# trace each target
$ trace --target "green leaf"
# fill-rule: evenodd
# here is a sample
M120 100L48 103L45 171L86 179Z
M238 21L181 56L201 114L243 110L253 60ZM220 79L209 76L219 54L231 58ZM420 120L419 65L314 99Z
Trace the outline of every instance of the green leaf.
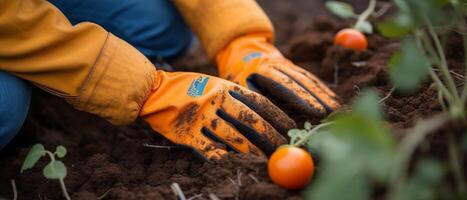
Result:
M305 199L342 200L342 199L349 200L365 200L370 199L370 188L365 176L363 168L360 162L349 157L344 160L337 162L332 165L328 164L323 167L321 173L318 178L314 180L314 184L305 191Z
M354 12L353 7L349 4L337 1L327 1L325 4L326 8L332 13L337 16L341 18L347 19L348 18L355 17L356 15Z
M55 152L55 154L58 156L56 157L63 158L67 153L67 151L65 147L61 145L59 146L57 146Z
M388 175L391 161L393 159L395 146L394 143L394 139L390 134L388 128L381 121L369 118L356 113L352 113L338 120L336 120L334 124L330 126L330 131L340 139L342 143L346 143L349 146L344 157L351 157L362 162L365 170L369 177L371 177L379 181L385 181ZM332 151L331 149L327 149L327 151Z
M439 161L427 158L424 158L416 163L414 174L408 178L406 187L402 188L401 195L399 199L404 200L425 200L438 199L436 196L436 185L442 180L443 174L443 169Z
M405 39L402 44L402 50L398 53L394 54L390 59L389 63L390 69L390 76L395 85L397 89L403 92L412 92L420 87L421 83L427 78L429 70L430 63L424 52L418 47L413 39Z
M61 179L65 178L67 174L67 170L63 162L59 161L53 161L48 164L48 166L47 164L43 170L43 174L46 178L51 179Z
M395 144L393 136L390 133L388 128L381 119L381 109L378 102L379 98L376 92L372 90L364 90L355 102L354 101L352 112L347 113L343 113L334 117L332 122L327 129L319 130L307 143L308 147L315 150L321 159L319 166L320 172L305 192L305 199L317 199L336 200L340 199L353 200L369 200L372 194L370 183L386 184L388 180L390 169L395 153Z
M298 129L290 129L288 132L288 136L291 138L295 138L297 137L301 134L302 130Z
M453 12L449 9L445 9L447 4L442 1L438 0L422 0L424 1L416 0L394 0L399 9L399 15L402 15L402 18L404 18L404 21L410 21L410 23L416 27L420 27L426 25L426 18L434 25L440 25L447 22L451 21Z
M405 26L396 22L397 21L385 21L387 22L382 22L376 25L378 30L383 36L391 38L404 36L410 33L411 29L411 27Z
M380 97L379 96L376 91L369 89L365 89L360 95L358 99L354 102L353 106L353 110L355 113L359 113L360 115L365 116L369 119L374 119L378 120L382 118L382 113L379 102Z
M311 123L307 121L307 122L304 123L304 128L307 130L311 130L312 128L312 127Z
M356 25L355 28L356 29L360 31L368 34L372 34L373 32L373 27L370 22L366 21L363 21L363 22Z
M467 131L465 131L462 137L461 141L460 148L463 153L467 153Z
M27 155L23 163L21 168L21 172L23 172L23 171L31 168L34 167L34 166L41 157L45 155L45 150L43 145L41 144L35 144L30 150Z

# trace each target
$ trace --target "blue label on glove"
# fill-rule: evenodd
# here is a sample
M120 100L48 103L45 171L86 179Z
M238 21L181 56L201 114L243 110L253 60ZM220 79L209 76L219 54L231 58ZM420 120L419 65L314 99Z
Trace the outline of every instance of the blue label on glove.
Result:
M254 52L252 53L251 53L245 56L243 59L244 62L248 62L255 58L261 57L262 55L262 53L260 52Z
M203 94L205 87L206 86L209 79L209 77L205 77L201 76L200 77L194 80L193 81L190 86L187 92L188 95L194 97L200 96Z

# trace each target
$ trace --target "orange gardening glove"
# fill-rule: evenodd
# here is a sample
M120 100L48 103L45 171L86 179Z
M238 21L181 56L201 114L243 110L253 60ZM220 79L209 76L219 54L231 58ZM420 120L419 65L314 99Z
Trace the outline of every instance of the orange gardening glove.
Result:
M229 150L245 153L250 153L262 156L271 154L277 146L288 142L279 132L284 134L290 129L295 127L295 123L284 113L264 97L228 81L218 78L196 73L180 72L171 73L162 71L156 71L156 80L151 93L142 107L140 115L156 131L175 143L191 147L198 152L208 158L218 158Z
M284 57L273 45L268 42L267 35L261 34L250 34L236 39L229 43L224 49L217 53L216 58L220 77L224 78L246 87L262 94L270 99L287 112L304 113L310 116L322 117L336 109L339 105L336 95L324 84L316 77L307 71L295 65Z

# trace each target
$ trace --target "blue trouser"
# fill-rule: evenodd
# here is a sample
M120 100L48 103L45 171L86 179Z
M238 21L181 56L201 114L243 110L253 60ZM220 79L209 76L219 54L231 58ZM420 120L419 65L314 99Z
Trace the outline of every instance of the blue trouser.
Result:
M26 117L29 107L30 100L31 94L31 88L27 82L9 74L3 71L0 71L0 150L10 141L11 141L16 134L20 129Z
M169 0L50 0L50 2L60 9L73 24L85 21L94 22L133 45L145 55L150 58L162 57L165 58L172 58L182 53L190 45L193 35L188 27L176 9ZM27 114L30 100L30 86L24 81L4 72L0 71L0 150L15 136L21 127Z
M166 58L171 58L183 52L190 45L193 36L190 30L170 0L48 0L61 10L73 24L85 21L93 22L100 25L110 32L130 43L145 55L150 58L154 58L158 56Z

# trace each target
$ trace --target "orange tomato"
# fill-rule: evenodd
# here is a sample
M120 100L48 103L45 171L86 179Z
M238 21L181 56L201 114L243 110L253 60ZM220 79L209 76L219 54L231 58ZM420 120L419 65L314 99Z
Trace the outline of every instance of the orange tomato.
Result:
M268 162L268 172L270 177L274 183L285 188L290 189L300 189L304 187L308 183L312 176L314 172L314 164L312 158L309 153L302 149L298 147L290 146L281 146L272 154Z
M348 28L340 30L335 36L334 39L334 44L337 45L352 49L355 51L361 51L366 50L368 46L368 42L366 36L362 33L355 29Z

